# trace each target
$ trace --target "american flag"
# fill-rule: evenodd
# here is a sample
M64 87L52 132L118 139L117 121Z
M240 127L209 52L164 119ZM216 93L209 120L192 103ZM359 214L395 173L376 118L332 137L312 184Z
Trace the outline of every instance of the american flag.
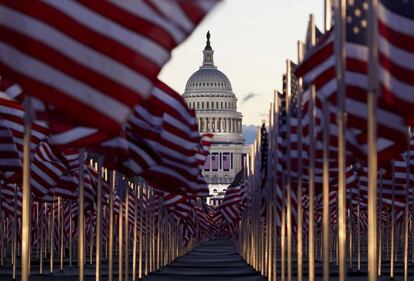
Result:
M126 120L132 108L142 100L151 95L153 83L162 67L170 58L170 51L188 37L192 31L206 14L218 2L214 0L202 1L175 1L139 0L135 1L106 1L101 3L72 1L37 1L29 3L2 1L0 5L0 73L16 83L20 84L24 91L41 99L62 113L83 124L113 133L117 133Z
M346 105L348 129L353 134L359 145L356 153L366 155L367 151L367 99L368 77L368 46L367 29L368 25L367 18L368 3L364 0L354 0L347 3L346 15L346 43L344 47L346 50L346 71L345 75L346 91ZM316 88L318 96L329 99L334 104L336 104L336 95L337 87L335 67L336 61L334 49L335 30L331 30L319 39L316 46L307 53L304 61L298 69L297 74L304 77L305 84L314 84ZM378 137L377 142L380 161L385 162L403 150L406 139L407 127L404 119L380 98L378 101L377 114Z
M378 37L379 78L381 85L381 90L382 94L388 103L394 108L405 115L409 121L410 125L414 125L414 114L412 109L414 104L414 27L414 2L403 0L380 0L378 10L378 27L379 39Z

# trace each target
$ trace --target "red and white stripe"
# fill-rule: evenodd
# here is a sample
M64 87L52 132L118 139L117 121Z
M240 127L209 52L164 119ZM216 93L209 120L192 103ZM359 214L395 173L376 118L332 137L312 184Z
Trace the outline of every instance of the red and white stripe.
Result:
M414 116L412 108L414 104L414 82L412 78L414 75L414 51L413 47L414 41L414 15L413 11L406 11L411 14L411 18L395 12L389 9L379 0L378 9L378 31L379 36L378 40L379 62L379 80L381 84L381 92L387 102L397 111L402 113L409 121L410 125L413 125L413 118Z
M162 67L170 57L170 51L185 39L216 1L208 1L209 5L201 1L192 2L175 0L168 4L163 1L108 1L101 3L62 1L46 1L29 3L3 2L0 6L0 72L21 86L25 91L52 105L59 111L84 124L111 132L117 132L127 119L132 107L151 94L153 83ZM197 12L196 17L192 17L193 12Z

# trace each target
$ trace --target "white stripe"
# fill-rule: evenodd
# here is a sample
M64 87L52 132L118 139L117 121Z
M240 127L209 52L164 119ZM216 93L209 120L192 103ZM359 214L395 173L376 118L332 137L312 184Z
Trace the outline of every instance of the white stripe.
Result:
M116 121L119 123L123 123L127 118L129 113L129 108L118 101L77 80L75 80L63 73L54 69L49 66L22 53L12 47L0 42L0 60L11 68L38 81L51 86L59 90L74 99L94 109Z
M74 128L69 130L62 133L53 135L50 139L50 143L53 144L58 145L70 143L78 140L92 135L98 132L98 130L96 129L84 127L76 127ZM78 156L73 156L74 158L78 158Z

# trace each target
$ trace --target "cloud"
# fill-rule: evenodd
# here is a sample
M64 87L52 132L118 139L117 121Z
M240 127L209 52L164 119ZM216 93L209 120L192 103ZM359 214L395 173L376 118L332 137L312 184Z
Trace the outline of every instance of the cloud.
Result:
M241 103L244 103L255 97L261 95L257 93L249 93L242 99Z

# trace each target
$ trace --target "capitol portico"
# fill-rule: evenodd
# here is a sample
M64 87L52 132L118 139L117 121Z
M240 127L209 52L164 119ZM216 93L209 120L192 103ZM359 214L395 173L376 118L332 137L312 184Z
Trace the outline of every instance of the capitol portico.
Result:
M214 135L212 144L208 158L203 168L203 174L208 182L211 196L208 200L208 204L217 205L223 197L227 187L233 180L238 171L243 167L246 155L249 151L249 146L244 143L244 139L242 133L242 114L237 111L237 98L233 92L231 84L226 75L215 67L213 58L214 52L211 46L210 39L210 33L207 33L207 40L206 45L203 51L203 65L194 73L193 73L187 82L183 96L189 107L195 110L198 121L198 126L201 133L211 133Z

